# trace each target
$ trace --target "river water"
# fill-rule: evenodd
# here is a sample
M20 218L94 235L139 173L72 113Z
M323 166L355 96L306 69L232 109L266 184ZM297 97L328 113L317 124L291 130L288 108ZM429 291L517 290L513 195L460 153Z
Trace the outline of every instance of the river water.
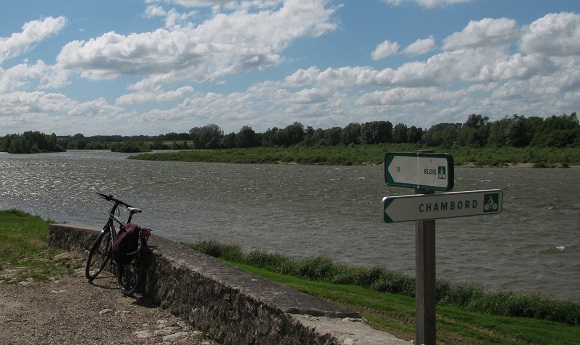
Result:
M179 241L218 240L225 243L238 244L246 251L257 249L300 257L322 255L337 261L361 266L380 266L414 275L414 222L387 224L382 221L382 197L413 194L414 190L386 186L382 166L350 166L258 165L140 161L124 159L129 155L100 151L71 151L56 154L12 155L0 153L0 209L16 208L60 222L77 223L100 226L105 222L109 204L96 196L95 192L110 193L143 210L134 222L153 228L156 234ZM559 299L580 301L580 168L559 169L455 168L455 191L462 191L499 188L504 192L503 213L495 215L436 220L436 253L437 277L455 282L481 285L493 291L504 290L538 293Z

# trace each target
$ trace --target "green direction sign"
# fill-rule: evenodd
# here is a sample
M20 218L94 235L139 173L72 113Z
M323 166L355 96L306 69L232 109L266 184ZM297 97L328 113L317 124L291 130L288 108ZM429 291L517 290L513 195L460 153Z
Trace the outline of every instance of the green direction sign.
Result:
M453 192L437 194L418 194L402 196L387 197L383 198L384 222L388 223L410 221L471 216L491 214L497 214L502 212L503 192L497 188L490 190L486 190L459 192Z
M385 157L385 162L384 166L385 174L385 181L387 185L401 187L431 189L436 190L448 191L452 189L454 184L454 166L453 157L449 154L421 153L387 153Z

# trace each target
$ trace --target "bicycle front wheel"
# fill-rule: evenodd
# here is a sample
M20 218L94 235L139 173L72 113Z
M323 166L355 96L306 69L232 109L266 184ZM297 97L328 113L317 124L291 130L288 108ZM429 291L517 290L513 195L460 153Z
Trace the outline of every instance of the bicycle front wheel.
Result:
M90 250L86 265L85 274L87 278L91 281L95 279L99 275L106 265L110 258L111 240L111 236L110 231L102 231L98 236Z
M148 252L146 239L142 238L139 238L139 245L137 253L130 263L126 265L118 265L118 279L121 290L122 293L127 296L132 296L139 289L145 274L146 261Z

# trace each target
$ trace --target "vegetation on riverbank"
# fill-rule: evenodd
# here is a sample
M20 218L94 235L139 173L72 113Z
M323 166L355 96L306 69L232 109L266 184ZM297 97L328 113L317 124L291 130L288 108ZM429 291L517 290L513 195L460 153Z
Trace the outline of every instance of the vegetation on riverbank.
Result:
M337 264L326 258L320 257L300 259L258 251L243 253L239 246L220 243L216 241L202 241L194 243L184 243L188 246L236 265L242 268L304 292L334 301L362 313L374 327L384 330L406 339L412 339L414 335L415 291L415 279L399 272L392 272L382 268L363 268ZM438 340L443 343L464 344L519 344L523 343L544 344L573 344L580 334L580 303L552 300L541 296L517 294L510 292L490 293L481 288L454 284L439 280L437 284Z
M282 128L273 127L262 133L256 132L249 126L243 126L238 133L225 134L221 128L215 124L191 128L188 133L170 133L153 136L140 135L126 136L115 135L86 137L80 133L70 136L58 136L58 144L64 148L81 150L85 149L94 150L110 149L125 152L140 152L152 150L222 149L271 148L282 148L301 147L311 149L340 146L373 146L379 144L409 144L446 150L461 148L470 150L512 148L580 148L580 125L576 113L545 117L512 115L493 122L486 116L473 114L468 116L465 123L440 123L425 129L400 123L394 126L390 121L383 120L360 123L351 123L344 127L320 128L315 129L297 122ZM16 135L7 135L8 140ZM30 143L30 148L34 148L34 143ZM314 164L309 159L307 164ZM0 142L6 140L0 137Z
M75 268L78 268L78 262L71 259L70 255L59 256L64 251L48 246L48 226L51 222L21 211L12 209L0 211L0 283L16 283L24 281L45 281L52 277L62 274L72 274Z
M269 148L263 147L257 148L213 150L202 150L171 152L160 152L131 156L130 159L166 161L205 162L226 163L257 164L307 164L330 165L378 165L384 163L384 157L387 152L413 152L430 148L415 144L378 144L376 145L352 145L328 146L311 148L300 146L294 146L287 148ZM434 152L453 154L455 165L465 165L503 167L513 164L527 164L534 167L564 167L580 165L580 147L560 148L537 148L533 147L517 148L512 147L494 148L481 148L477 149L462 147L455 147L450 149L438 148L431 148Z
M15 134L7 135L1 138L0 139L0 152L5 152L18 154L21 153L36 153L59 152L65 151L65 148L57 142L57 137L54 133L49 135L36 131L28 131L20 135Z
M224 244L214 241L201 241L188 246L236 265L242 268L301 291L327 299L346 306L363 314L375 328L384 330L405 339L413 339L415 307L414 294L414 279L403 274L379 268L360 268L337 264L326 258L319 257L299 259L258 251L244 254L237 245ZM438 342L457 344L520 344L524 343L539 344L573 344L579 335L580 307L579 303L555 301L538 296L529 296L506 293L490 294L479 288L457 285L438 280L437 291L438 304L437 313ZM561 317L561 322L546 321Z
M261 251L254 251L248 254L243 253L240 246L220 243L217 241L201 241L186 245L204 253L228 261L247 265L281 274L336 284L357 285L377 291L403 295L413 297L415 293L415 278L402 273L390 271L383 268L370 268L356 267L335 263L330 259L322 257L299 259L287 257L279 254L273 254ZM518 294L511 292L491 293L480 287L455 284L442 280L437 280L437 305L459 307L469 311L485 312L496 315L518 317L526 317L566 323L580 326L580 303L565 301L558 301L535 295Z

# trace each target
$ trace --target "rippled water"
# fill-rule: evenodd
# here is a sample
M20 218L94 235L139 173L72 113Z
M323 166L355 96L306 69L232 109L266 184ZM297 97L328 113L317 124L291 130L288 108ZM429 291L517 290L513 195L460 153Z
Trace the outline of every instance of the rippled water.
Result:
M0 154L0 209L17 208L61 222L101 225L105 221L108 204L93 194L98 191L111 193L144 210L135 220L156 230L157 234L180 241L212 239L241 245L245 250L260 249L296 256L326 255L337 261L366 266L381 266L414 274L414 222L387 224L382 222L382 197L392 195L413 194L413 190L385 186L382 167L357 167L278 165L250 165L140 161L126 160L126 153L72 151L58 154L18 155ZM504 193L503 213L496 215L436 220L437 274L439 278L482 285L494 290L504 289L540 293L561 299L580 300L580 169L473 169L455 168L455 191L500 188Z

